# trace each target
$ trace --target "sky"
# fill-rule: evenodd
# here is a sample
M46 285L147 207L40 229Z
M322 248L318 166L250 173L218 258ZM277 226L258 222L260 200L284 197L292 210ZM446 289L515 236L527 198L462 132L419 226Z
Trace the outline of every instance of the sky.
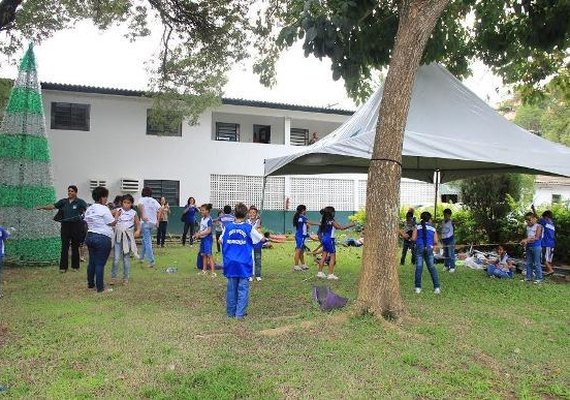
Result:
M89 22L85 21L77 24L74 28L58 32L54 36L35 47L40 79L45 82L65 83L138 90L147 89L148 74L145 65L159 49L160 37L157 33L132 43L123 36L124 31L117 26L104 32L99 31ZM333 81L329 60L319 60L313 57L305 58L300 43L282 55L277 67L277 86L271 89L263 87L251 71L251 65L242 64L234 66L229 76L224 95L226 97L324 107L355 109L356 105L346 96L343 81ZM481 64L473 65L474 75L465 81L467 87L492 106L496 106L507 94L507 88L503 87L502 82ZM7 78L15 78L17 73L16 67L3 61L0 65L0 76ZM23 54L24 48L21 53L14 56L18 60Z

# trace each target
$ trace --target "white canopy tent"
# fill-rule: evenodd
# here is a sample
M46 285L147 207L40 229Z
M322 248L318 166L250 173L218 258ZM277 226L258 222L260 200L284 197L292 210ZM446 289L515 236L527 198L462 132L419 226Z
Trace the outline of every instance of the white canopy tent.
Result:
M414 85L403 145L402 176L428 182L434 182L434 171L439 171L439 181L445 182L468 177L495 173L516 172L522 173L570 176L570 148L548 141L528 132L507 120L484 102L441 66L434 63L420 68ZM265 160L265 175L296 175L338 173L367 173L372 152L382 92L380 88L354 115L336 130L311 146L290 155Z

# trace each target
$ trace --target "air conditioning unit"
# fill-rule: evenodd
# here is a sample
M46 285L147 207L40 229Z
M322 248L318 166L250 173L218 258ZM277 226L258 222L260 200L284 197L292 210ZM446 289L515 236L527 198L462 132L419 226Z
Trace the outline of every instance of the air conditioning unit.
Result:
M139 181L135 179L128 179L124 178L122 179L121 180L121 191L126 192L137 192L139 189Z
M107 182L106 180L98 179L90 179L89 182L89 187L91 191L95 189L96 187L100 186L105 187L107 186Z

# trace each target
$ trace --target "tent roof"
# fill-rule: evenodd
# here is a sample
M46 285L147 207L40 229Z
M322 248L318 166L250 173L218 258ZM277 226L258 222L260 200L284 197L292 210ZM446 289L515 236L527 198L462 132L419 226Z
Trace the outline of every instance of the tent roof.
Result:
M525 173L570 176L570 148L548 141L530 133L507 120L489 106L440 65L433 63L420 68L414 86L405 132L402 161L404 177L432 182L434 170L440 170L442 182L491 173L518 172ZM336 173L367 173L372 152L382 92L379 88L353 116L333 132L309 147L287 156L265 160L265 175L294 175Z

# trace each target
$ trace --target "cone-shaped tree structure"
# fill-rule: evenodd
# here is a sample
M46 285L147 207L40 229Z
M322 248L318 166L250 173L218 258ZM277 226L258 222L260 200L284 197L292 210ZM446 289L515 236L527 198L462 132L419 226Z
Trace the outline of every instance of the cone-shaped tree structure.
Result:
M20 64L18 77L13 86L0 129L0 223L7 228L13 228L11 239L7 242L6 255L7 261L19 264L46 264L58 262L60 251L59 225L52 220L52 213L35 210L37 206L49 204L55 201L49 144L47 140L41 91L37 73L36 63L32 45L30 45Z

